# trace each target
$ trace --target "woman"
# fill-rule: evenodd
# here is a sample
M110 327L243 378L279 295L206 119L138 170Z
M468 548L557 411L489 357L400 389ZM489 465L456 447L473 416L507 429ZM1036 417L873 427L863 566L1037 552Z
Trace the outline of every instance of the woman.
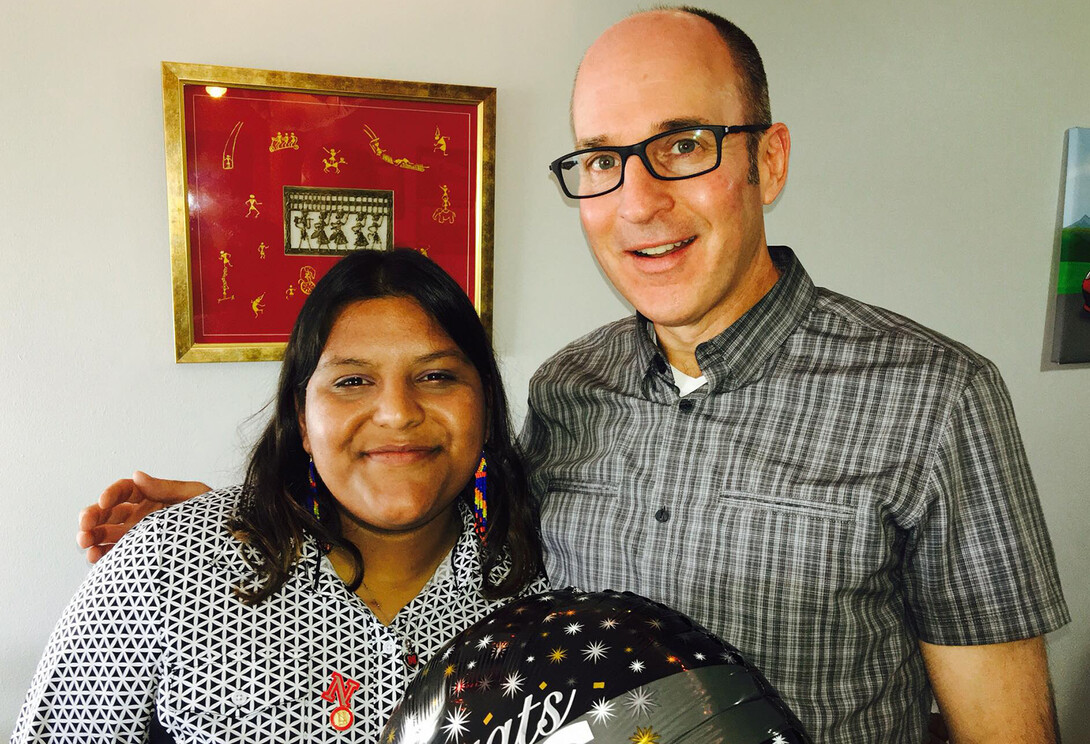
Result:
M510 597L543 590L539 544L524 475L510 435L505 395L487 337L465 294L440 268L413 251L351 253L320 281L300 312L285 353L271 420L254 449L243 486L213 492L148 517L96 565L64 613L44 653L16 726L13 741L139 740L160 727L180 741L373 742L415 669L449 638Z

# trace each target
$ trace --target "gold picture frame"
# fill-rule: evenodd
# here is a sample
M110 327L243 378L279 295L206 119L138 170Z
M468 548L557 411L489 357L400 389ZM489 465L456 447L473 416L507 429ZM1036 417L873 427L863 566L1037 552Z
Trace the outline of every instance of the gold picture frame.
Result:
M176 362L279 361L299 307L326 269L348 250L405 247L419 249L454 276L472 300L487 330L491 333L496 92L494 88L336 76L169 62L162 62L163 100Z

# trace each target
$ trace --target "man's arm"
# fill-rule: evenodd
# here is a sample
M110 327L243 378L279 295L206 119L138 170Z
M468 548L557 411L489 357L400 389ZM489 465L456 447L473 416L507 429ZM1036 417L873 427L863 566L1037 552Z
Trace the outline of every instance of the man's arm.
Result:
M959 744L1002 742L1006 744L1044 744L1059 741L1043 636L1005 643L970 646L941 646L923 642L919 643L935 695L950 734L950 741Z
M77 542L80 548L86 549L88 562L94 563L104 556L127 531L147 514L169 505L181 502L207 491L211 488L203 483L160 479L137 470L132 478L119 480L107 487L96 502L80 512Z

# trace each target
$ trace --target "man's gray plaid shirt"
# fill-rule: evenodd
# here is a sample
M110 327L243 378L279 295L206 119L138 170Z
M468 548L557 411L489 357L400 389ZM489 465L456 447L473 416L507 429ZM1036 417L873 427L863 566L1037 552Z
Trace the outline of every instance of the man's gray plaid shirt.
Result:
M932 698L917 640L944 645L989 644L1042 635L1069 622L1046 529L1007 391L995 367L975 352L909 320L815 286L789 248L772 248L781 279L763 299L725 332L698 347L697 360L709 384L681 399L647 320L636 316L604 327L569 345L545 363L530 382L530 407L523 434L535 493L540 500L547 569L552 585L635 591L686 612L754 660L820 742L922 742Z

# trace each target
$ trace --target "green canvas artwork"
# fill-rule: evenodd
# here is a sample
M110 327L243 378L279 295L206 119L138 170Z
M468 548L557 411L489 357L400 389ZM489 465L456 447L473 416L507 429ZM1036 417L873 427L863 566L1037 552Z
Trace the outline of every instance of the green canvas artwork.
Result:
M1090 128L1071 128L1066 131L1066 158L1064 178L1064 199L1061 234L1061 246L1058 269L1055 326L1054 330L1052 361L1060 363L1090 362Z

